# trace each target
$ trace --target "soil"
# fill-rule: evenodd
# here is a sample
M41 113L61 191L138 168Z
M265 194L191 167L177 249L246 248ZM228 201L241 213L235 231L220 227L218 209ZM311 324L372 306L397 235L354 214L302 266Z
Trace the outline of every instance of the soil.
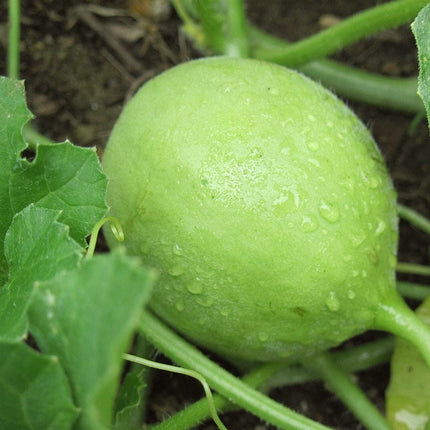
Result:
M85 1L75 0L22 0L21 77L25 79L29 106L36 117L34 124L40 132L56 141L68 139L81 146L95 146L102 151L112 127L124 104L145 80L176 64L202 55L184 35L180 28L180 21L166 2L159 0L112 0L107 8L102 0ZM399 196L398 201L430 217L430 140L426 121L422 121L411 131L413 116L377 108L346 100L372 132L385 157ZM319 31L326 24L377 4L370 0L342 1L303 0L299 2L283 0L247 0L247 11L250 21L271 33L292 40L297 40ZM409 25L398 29L385 31L351 46L336 54L335 59L367 70L393 76L414 76L417 72L416 48ZM363 428L338 400L320 382L276 390L271 396L302 413L336 429L354 430ZM189 379L165 373L155 373L147 420L157 421L201 396L201 387ZM399 260L429 265L429 238L403 221L401 225ZM384 410L384 394L389 378L389 368L387 364L357 375L358 382L380 409ZM223 421L230 430L239 429L273 429L244 411L223 415ZM0 2L0 71L4 71L7 45L6 2ZM203 430L215 429L215 425L210 422L199 427ZM370 332L367 338L378 335Z

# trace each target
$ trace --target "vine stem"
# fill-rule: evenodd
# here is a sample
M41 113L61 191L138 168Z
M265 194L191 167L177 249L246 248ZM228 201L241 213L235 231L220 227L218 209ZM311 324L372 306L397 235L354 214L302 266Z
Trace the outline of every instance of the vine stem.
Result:
M391 428L386 420L371 402L361 389L352 381L347 373L338 366L331 356L325 352L302 362L307 366L311 367L327 384L333 391L345 404L362 423L370 430L390 430Z
M417 93L417 78L401 78L389 77L364 71L351 66L344 65L332 60L323 59L313 61L296 68L300 71L319 82L337 93L348 98L379 107L416 114L425 112L423 103ZM247 28L247 34L249 46L250 56L257 59L262 59L271 52L277 52L287 49L291 44L284 40L269 34L248 23ZM191 2L183 2L179 0L171 0L174 6L185 25L185 31L201 46L205 46L205 38L202 28L190 16L197 17L198 12ZM279 65L288 65L279 60ZM224 52L216 52L221 55Z
M226 13L227 17L229 36L226 43L226 54L241 57L247 57L249 54L246 19L243 2L242 0L228 0Z
M201 374L209 384L213 388L225 397L264 420L282 429L291 430L329 430L329 428L303 416L289 409L259 392L231 374L212 361L197 349L183 339L148 311L144 311L140 326L143 335L164 354L182 367L189 368Z
M400 273L406 273L419 275L426 276L430 276L430 266L423 265L411 263L402 262L398 262L396 266L396 271Z
M427 0L396 0L366 10L358 13L342 21L334 26L320 32L312 36L290 45L282 49L261 53L259 57L267 61L280 62L291 67L295 67L313 60L327 56L365 37L385 29L397 27L414 19L418 13L428 2Z
M398 294L393 291L393 295L379 304L374 326L375 329L387 331L408 341L418 349L430 370L430 327L421 320L407 305Z
M302 383L317 379L318 375L311 369L298 365L286 365L282 363L269 363L256 367L241 379L244 383L266 393L277 387ZM361 371L388 361L391 356L394 345L394 337L389 337L344 350L329 353L333 359L344 371L351 372ZM210 413L205 397L178 412L162 422L151 427L151 430L166 430L187 429L194 427L210 417ZM213 398L217 411L224 412L237 409L237 406L218 394L214 394Z
M151 430L171 430L192 428L210 417L210 413L206 399L207 398L203 398L158 424L151 426ZM285 365L281 363L268 363L260 366L250 372L242 378L242 381L251 387L256 388L275 374ZM224 412L235 409L237 407L227 399L215 393L213 397L214 404L217 410Z
M300 71L338 93L351 99L377 106L410 113L424 112L424 105L417 93L417 78L401 78L389 77L369 72L345 65L332 60L323 59L313 61L296 68ZM288 42L273 36L269 35L253 26L249 26L248 30L251 46L251 56L261 60L267 50L290 46ZM286 65L279 61L279 65Z
M19 55L20 31L20 0L9 0L8 18L9 20L8 45L8 49L7 72L9 78L18 79L19 75L19 62L20 64Z
M212 417L214 421L217 425L220 430L227 430L221 421L218 415L213 399L212 393L205 379L198 373L192 370L186 369L179 367L157 362L140 357L135 356L130 354L124 354L123 358L128 361L152 368L161 370L180 374L194 378L198 380L202 385L204 389L208 403L210 412Z
M420 229L424 232L430 235L430 220L425 217L412 209L400 204L397 205L399 216L402 218L410 222L411 224Z
M405 298L422 301L428 296L430 295L430 285L419 284L405 281L396 281L396 288L400 295Z

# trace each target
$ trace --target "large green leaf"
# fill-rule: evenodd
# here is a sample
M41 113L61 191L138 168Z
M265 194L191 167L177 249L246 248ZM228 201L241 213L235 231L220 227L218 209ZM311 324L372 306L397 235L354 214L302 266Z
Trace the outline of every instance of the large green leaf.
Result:
M429 123L430 125L430 4L422 9L412 24L412 30L416 39L418 50L419 67L420 67L418 83L418 92L424 103Z
M30 308L30 329L42 351L50 354L57 355L69 378L76 401L82 412L77 424L76 430L96 430L109 428L112 419L114 399L122 366L122 355L125 351L138 324L143 306L149 296L153 275L139 266L136 261L128 258L121 251L106 255L96 256L82 264L78 270L63 273L49 281L39 284Z
M10 268L8 282L0 291L0 340L19 340L25 336L27 329L27 319L26 312L36 281L48 280L55 275L57 271L70 269L75 267L81 257L83 249L73 240L69 236L67 226L57 221L60 211L41 208L30 205L14 217L12 224L5 236L5 255Z
M430 372L420 353L409 343L402 339L398 339L396 345L391 364L391 377L389 386L387 392L387 417L394 430L424 430L427 421L430 415ZM430 296L417 310L418 316L430 325Z
M101 169L98 158L94 150L75 146L68 142L57 144L44 144L37 147L33 162L23 158L22 153L27 147L22 134L22 129L32 116L26 105L23 83L0 76L0 238L3 239L14 215L32 203L38 206L62 211L59 220L70 226L70 235L84 247L85 238L91 231L93 227L106 213L105 194L107 180ZM0 286L6 281L8 266L2 248L0 254Z
M4 77L0 77L0 239L3 239L14 214L10 204L9 181L9 175L17 166L21 151L25 149L26 145L22 136L22 129L26 122L31 118L31 114L25 103L24 88L23 82L9 79ZM3 253L3 249L0 249L0 286L7 277L7 267Z
M15 214L31 203L35 203L38 206L62 211L58 220L70 226L70 235L81 244L85 246L85 238L91 231L93 227L104 215L106 211L105 197L106 185L106 177L102 171L95 151L75 146L68 142L65 143L39 146L34 161L21 160L15 170L10 173L9 182L10 204Z
M22 343L0 343L0 428L6 430L70 430L79 412L73 404L70 389L65 375L56 357L42 355Z

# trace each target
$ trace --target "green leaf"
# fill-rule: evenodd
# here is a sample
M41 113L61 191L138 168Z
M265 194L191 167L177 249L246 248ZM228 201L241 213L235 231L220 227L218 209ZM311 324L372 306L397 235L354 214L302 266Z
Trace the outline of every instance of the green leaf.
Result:
M42 355L22 343L9 344L0 342L0 429L20 430L70 430L78 414L78 410L73 405L70 389L65 375L56 357Z
M14 214L10 204L9 183L9 175L17 166L20 153L27 147L22 136L22 129L31 117L31 113L27 108L25 101L23 82L9 79L4 77L0 77L0 238L3 239ZM3 284L7 276L7 267L2 248L0 251L0 285Z
M34 287L35 282L51 279L58 271L74 268L81 257L83 249L68 236L69 227L56 221L61 212L30 205L14 217L13 221L5 237L5 254L10 270L8 283L0 291L0 340L7 340L11 341L21 339L25 336L27 329L27 320L26 313Z
M420 12L412 24L412 30L416 39L418 50L418 57L420 69L418 83L418 92L424 103L427 114L427 118L430 125L430 3L420 11Z
M68 142L59 144L38 146L35 161L20 160L18 167L10 174L9 182L10 202L13 212L17 213L29 204L34 203L38 206L63 211L58 220L70 226L70 234L76 241L85 246L85 237L90 234L93 227L104 215L106 211L105 195L107 180L101 169L96 152L90 149L75 146Z
M133 363L124 378L116 399L115 414L114 424L112 430L140 430L146 416L148 399L150 389L149 384L152 369L148 367ZM136 336L131 354L141 357L149 359L155 355L156 351L152 344L148 342L146 338L142 336Z
M424 430L427 421L430 415L430 372L420 353L410 344L404 340L398 338L396 345L391 364L391 377L389 386L387 392L387 417L394 430ZM428 324L430 325L430 296L417 310L418 316Z
M144 304L149 297L153 274L142 269L134 259L129 259L121 251L106 255L100 255L84 262L77 270L63 273L50 281L39 284L30 308L30 329L42 351L46 353L57 355L69 378L77 405L83 410L75 430L96 430L109 428L113 413L113 404L120 374L123 365L122 356L130 342L133 333L138 325Z
M146 375L146 369L142 368L136 369L127 373L121 385L116 402L116 408L115 421L112 428L115 430L136 430L141 428L143 412L143 401L142 394L147 385L144 379L144 375Z
M79 243L85 246L85 237L90 234L93 227L106 213L105 195L107 180L101 169L99 160L94 150L75 146L69 142L39 145L36 150L35 159L31 162L21 157L22 151L27 148L22 133L23 127L32 116L26 105L23 83L0 76L0 237L3 238L11 222L14 215L33 202L36 206L63 211L58 220L70 226L70 235ZM7 278L7 265L4 253L0 250L0 286Z

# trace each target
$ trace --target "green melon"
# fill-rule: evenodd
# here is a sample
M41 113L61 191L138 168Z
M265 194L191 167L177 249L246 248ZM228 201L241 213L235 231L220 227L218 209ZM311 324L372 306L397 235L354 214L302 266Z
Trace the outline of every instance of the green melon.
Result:
M300 74L279 66L254 60L217 57L192 61L175 67L147 82L126 106L113 130L103 157L103 167L109 178L107 199L113 216L119 218L125 233L125 246L130 254L141 256L145 264L159 269L160 277L150 302L153 311L189 339L217 353L233 358L262 361L299 357L329 348L373 326L379 303L393 295L398 223L394 190L384 162L369 132L345 104L321 86ZM110 246L116 246L114 239L107 234Z

